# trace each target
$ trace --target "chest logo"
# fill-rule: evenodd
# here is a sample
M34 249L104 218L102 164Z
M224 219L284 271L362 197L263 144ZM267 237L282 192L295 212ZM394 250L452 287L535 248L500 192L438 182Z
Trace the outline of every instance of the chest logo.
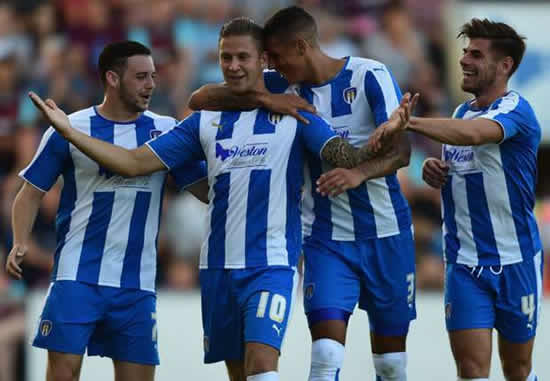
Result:
M345 102L351 105L356 98L357 94L357 88L355 87L349 87L343 91L343 97Z
M268 115L268 120L271 124L275 125L279 123L282 120L283 116L282 114L276 113L271 113L271 111Z

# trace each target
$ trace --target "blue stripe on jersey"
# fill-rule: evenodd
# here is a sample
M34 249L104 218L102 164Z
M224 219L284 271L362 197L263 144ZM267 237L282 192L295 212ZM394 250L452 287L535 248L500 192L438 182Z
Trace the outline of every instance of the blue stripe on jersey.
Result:
M399 180L398 182L397 176L394 174L385 177L386 183L388 187L388 190L393 207L398 223L401 232L403 232L410 228L412 222L412 218L409 206L407 201L400 189Z
M216 136L216 140L230 139L232 137L234 125L237 120L238 120L240 116L240 112L222 112L221 115L218 130Z
M467 101L466 103L464 103L457 109L455 113L454 118L458 119L462 119L466 113L469 110L469 106Z
M69 147L69 143L62 137L57 132L53 132L47 141L45 146L37 157L24 173L23 177L32 184L44 191L48 191L55 183L59 175L62 171L66 161L70 156Z
M346 69L341 72L330 84L331 92L331 109L332 117L336 117L351 114L351 102L346 102L345 97L345 91L351 88L351 80L353 72ZM354 97L354 99L358 92L356 88Z
M74 164L70 155L69 155L63 171L63 186L56 218L56 239L57 245L54 258L54 266L52 270L51 277L52 282L56 279L60 253L65 244L66 236L69 231L71 220L71 215L75 207L77 197L77 193L75 177L75 171Z
M307 100L308 103L313 104L313 97L314 95L312 89L304 86L301 86L299 90L300 94L303 98Z
M155 125L153 119L143 114L136 122L136 126L135 131L136 135L137 145L139 147L152 138L151 131L155 130Z
M97 283L99 275L102 255L104 249L107 231L111 217L114 201L115 192L94 192L92 206L92 210L86 230L77 275L77 280L93 283ZM114 122L105 119L97 115L90 117L90 135L94 137L112 144L114 143ZM113 173L101 167L99 169L99 175L105 175L110 178ZM86 273L82 273L82 269L86 269Z
M378 82L372 71L367 71L365 75L365 92L367 96L367 100L374 116L376 127L387 121L389 116L387 115L383 91ZM372 103L376 101L379 103Z
M524 177L524 181L518 182L513 179L508 171L504 172L513 220L514 223L522 257L522 260L530 259L541 249L540 245L533 246L535 242L540 242L538 235L538 229L536 225L536 220L533 214L534 200L532 196L535 194L534 190L523 190L518 187L522 184L536 184L536 179L530 175L537 172L525 170L516 175L519 177ZM508 152L515 148L505 142L500 145L502 167L510 170L517 167L517 163L514 162L514 152Z
M455 217L455 209L452 191L452 185L453 179L452 175L449 175L446 184L442 187L441 194L444 210L443 218L447 233L444 238L445 242L445 252L447 263L456 263L457 254L460 248L460 243L457 237L457 227Z
M316 184L312 183L311 186L311 193L314 200L313 210L314 216L314 220L312 226L312 233L316 231L322 232L328 236L326 237L331 237L332 235L333 224L332 223L331 202L329 198L321 196L316 190ZM314 156L308 152L306 153L310 172L310 179L318 179L322 172L322 163L318 156Z
M131 219L127 246L124 257L121 279L121 287L126 288L131 288L140 289L140 270L142 253L144 245L146 223L151 199L151 192L146 192L138 191L136 195L136 199L134 204L134 208Z
M250 172L250 176L248 194L246 219L245 246L245 266L248 268L254 266L268 266L266 249L267 241L267 233L271 169L255 169Z
M259 109L257 113L256 120L255 119L253 134L270 134L275 132L275 124L271 123L268 118L269 112L263 109Z
M303 176L303 163L301 147L298 142L298 133L296 133L289 156L287 170L286 174L287 188L286 233L285 231L286 245L290 266L296 266L299 252L300 253L302 242L301 219L301 209L294 206L299 205L302 195L302 185L304 181Z
M96 284L98 283L101 261L105 244L108 226L111 219L114 202L115 192L94 192L92 207L92 211L87 225L82 248L76 280ZM81 269L86 269L84 273Z
M226 233L225 228L227 215L230 181L230 173L223 173L215 177L215 183L213 187L214 197L212 201L213 207L211 218L211 229L208 246L209 250L208 255L208 268L225 268L225 247Z
M398 84L390 70L388 68L388 71L390 74L394 88L398 101L401 101L402 95L401 89L400 88Z
M492 257L499 258L493 227L491 222L489 209L483 183L483 173L473 173L464 175L466 185L466 189L468 206L470 217L473 236L479 256L479 265L495 265L491 260L486 264L487 259L492 259Z
M353 218L354 230L356 234L361 231L367 232L367 234L377 235L374 213L366 187L366 183L363 183L355 189L351 189L346 192L348 196L351 213ZM325 199L329 199L325 197Z

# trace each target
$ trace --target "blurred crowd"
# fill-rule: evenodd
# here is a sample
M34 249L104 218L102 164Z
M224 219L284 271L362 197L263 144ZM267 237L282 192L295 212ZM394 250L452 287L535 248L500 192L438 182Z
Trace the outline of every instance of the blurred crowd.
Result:
M458 101L450 96L444 11L447 1L435 0L302 0L50 0L0 0L0 235L0 256L3 264L11 246L10 218L12 201L21 184L17 174L30 160L47 125L27 97L28 89L55 100L67 113L102 102L102 90L96 71L98 54L107 42L124 39L137 40L152 48L158 74L157 88L151 106L152 111L181 119L188 114L187 101L191 92L203 84L223 80L217 61L217 42L219 29L225 20L238 15L249 15L260 23L278 8L294 4L302 5L312 12L318 21L323 50L335 57L354 55L377 59L388 65L402 89L422 93L416 114L423 116L449 116ZM55 218L60 188L59 183L46 196L36 221L22 281L9 280L4 271L0 273L0 380L10 380L14 371L12 358L17 355L13 341L20 339L23 330L21 302L28 288L47 286L55 243ZM418 136L411 136L413 147L410 165L399 174L403 190L412 207L415 230L417 265L417 286L421 289L441 289L443 282L439 192L427 187L421 180L422 162L427 156L440 156L440 146ZM197 262L204 226L196 216L204 216L207 208L187 193L177 193L172 185L166 193L159 249L158 287L187 290L197 286ZM541 203L541 230L550 230L550 206Z

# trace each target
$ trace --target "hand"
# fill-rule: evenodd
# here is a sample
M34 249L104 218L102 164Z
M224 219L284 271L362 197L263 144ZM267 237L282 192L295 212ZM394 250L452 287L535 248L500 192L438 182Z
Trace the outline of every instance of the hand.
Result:
M355 168L352 169L336 168L321 175L317 182L317 192L324 196L336 196L350 189L355 188L361 184L365 179L361 172Z
M48 99L44 102L35 92L29 92L29 96L32 101L37 108L41 111L43 115L49 122L61 135L65 137L72 127L69 120L67 116L63 111L64 110L59 109L55 103L52 99Z
M417 92L411 99L411 94L407 92L402 98L399 105L392 113L388 121L374 131L367 144L369 151L376 153L397 133L406 129L410 120L410 118L419 99L419 95Z
M262 100L263 107L264 107L273 112L291 116L304 123L309 124L309 120L299 114L299 110L315 113L316 111L315 107L307 102L306 100L294 94L275 94L267 93Z
M432 187L438 189L442 187L446 183L447 179L447 174L449 170L448 164L441 160L434 158L429 158L424 161L422 169L422 177L425 182Z
M12 276L18 279L22 279L22 270L20 264L22 263L27 250L26 246L15 244L9 254L6 263L6 271Z

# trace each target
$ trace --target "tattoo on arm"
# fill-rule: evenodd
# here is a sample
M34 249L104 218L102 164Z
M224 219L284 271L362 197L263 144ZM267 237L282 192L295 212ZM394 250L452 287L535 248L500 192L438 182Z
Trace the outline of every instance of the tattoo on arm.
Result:
M373 158L367 162L359 163L358 168L364 176L366 180L382 177L393 173L400 168L408 165L410 157L410 144L407 135L403 133L400 133L393 138L389 149L384 152L384 153Z
M345 168L350 169L357 166L361 163L369 160L378 155L370 151L366 145L358 149L349 144L343 139L339 137L335 137L327 142L322 151L321 154L322 159L326 161L335 167Z

